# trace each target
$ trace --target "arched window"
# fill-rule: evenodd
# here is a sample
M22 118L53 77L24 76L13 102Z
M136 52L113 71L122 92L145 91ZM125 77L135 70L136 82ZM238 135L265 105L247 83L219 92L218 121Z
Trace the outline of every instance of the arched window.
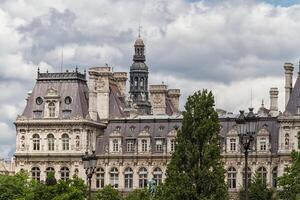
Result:
M161 169L157 167L157 168L154 169L153 174L153 178L156 183L156 185L158 185L162 183L162 170Z
M267 182L267 171L265 167L260 167L257 171L258 176L265 182Z
M34 134L33 137L33 150L40 150L40 136L38 134Z
M54 136L53 134L48 134L47 136L48 150L50 151L54 151L54 139L55 141Z
M237 173L235 168L234 167L230 167L228 170L227 175L227 180L228 188L231 189L235 189L236 187L236 173Z
M114 167L114 168L111 169L110 174L110 183L114 188L118 188L119 184L119 174L118 169Z
M119 144L117 139L114 139L113 142L113 152L118 152L119 150Z
M137 90L138 86L138 77L135 77L134 80L134 86Z
M65 181L69 179L69 168L67 167L62 167L60 171L61 175L61 180L65 180Z
M274 167L272 171L272 187L277 188L277 183L278 171L278 167Z
M289 134L287 132L285 135L285 145L287 149L289 146Z
M124 178L125 184L125 189L131 189L133 186L133 170L129 167L125 169L124 173L125 179Z
M63 134L62 137L62 150L69 150L69 138L68 134Z
M55 103L54 102L50 102L48 105L49 113L49 117L52 117L50 118L55 117Z
M32 179L39 181L40 181L40 171L39 167L34 167L31 169Z
M170 144L170 148L171 152L174 152L175 150L176 143L175 139L171 139Z
M147 140L142 140L141 144L142 142L141 147L142 145L142 152L147 152L148 147L147 149L147 147L148 143L147 145Z
M54 172L55 174L55 169L52 167L47 167L46 170L46 178L50 172Z
M104 177L105 173L103 169L104 168L98 168L96 171L96 188L103 188L104 186Z
M144 85L144 80L143 76L140 80L140 88L143 89Z
M146 168L142 167L139 171L139 188L142 188L147 187L148 173Z
M251 178L252 174L251 170L248 166L248 177L247 175L248 179L248 187L251 181ZM244 168L242 173L243 179L243 187L245 187L245 170Z

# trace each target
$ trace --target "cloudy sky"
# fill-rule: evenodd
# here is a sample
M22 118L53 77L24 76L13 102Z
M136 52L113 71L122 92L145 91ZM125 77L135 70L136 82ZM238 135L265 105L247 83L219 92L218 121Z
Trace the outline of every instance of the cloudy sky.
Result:
M22 113L25 103L27 92L33 88L36 76L37 66L43 71L60 72L62 48L64 53L64 69L74 69L77 65L81 71L91 66L102 66L106 63L113 67L115 71L127 71L132 61L133 44L138 34L139 25L143 26L141 34L146 44L147 62L151 72L150 79L152 84L166 83L171 87L181 88L182 94L182 107L187 96L198 89L207 88L214 91L217 107L236 112L240 109L247 109L251 104L251 90L253 94L252 103L255 108L260 107L262 99L269 108L269 87L278 87L280 91L279 98L279 107L283 111L284 99L283 90L284 84L283 73L283 63L287 61L295 64L295 72L298 71L298 62L300 58L300 1L292 0L232 0L228 1L220 0L110 0L91 0L87 1L79 0L0 0L0 157L7 157L13 154L15 143L15 131L13 123L17 115Z

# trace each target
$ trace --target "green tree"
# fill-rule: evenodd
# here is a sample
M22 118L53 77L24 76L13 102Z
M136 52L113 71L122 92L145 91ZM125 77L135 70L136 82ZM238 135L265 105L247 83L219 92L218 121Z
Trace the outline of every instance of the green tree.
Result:
M121 200L123 199L119 191L115 189L110 185L108 185L103 188L97 191L93 198L93 200Z
M204 89L203 92L199 91L188 97L183 116L182 128L178 132L176 149L168 166L167 173L167 177L164 185L157 198L167 200L223 200L228 199L228 191L224 178L225 171L221 159L221 151L219 143L219 128L218 115L214 108L214 101L213 94Z
M249 200L277 200L278 198L276 192L277 191L272 188L268 188L266 181L265 182L257 172L251 180L251 182L249 186L248 194ZM243 188L239 193L239 199L241 200L245 200L245 192Z
M0 200L5 200L24 199L25 196L30 194L30 192L29 188L30 182L28 181L28 177L26 173L20 172L13 176L4 175L0 175Z
M282 177L279 178L278 184L282 189L282 190L279 194L282 200L300 200L300 153L295 151L294 150L291 154L292 162L290 167L285 168L285 171Z
M128 196L124 199L127 200L150 200L150 194L147 190L146 188L144 189L138 189L134 190L128 194Z

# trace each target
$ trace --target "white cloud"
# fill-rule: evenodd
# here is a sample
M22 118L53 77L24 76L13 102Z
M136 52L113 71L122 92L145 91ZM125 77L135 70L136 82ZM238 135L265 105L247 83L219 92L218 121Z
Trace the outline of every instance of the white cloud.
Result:
M73 68L77 65L82 68L89 66L101 66L107 63L117 70L128 70L131 63L133 51L133 42L136 37L139 24L143 26L142 35L146 44L147 61L150 71L151 82L156 84L162 81L169 84L171 88L181 88L182 94L182 106L186 97L195 91L204 88L212 89L215 94L218 107L231 111L236 111L249 108L251 88L253 92L253 106L258 108L263 98L268 108L270 87L278 87L280 91L280 109L283 110L283 71L282 66L285 61L296 63L298 56L300 24L299 5L287 7L281 7L255 1L199 1L192 3L182 0L168 1L164 0L142 1L138 0L124 1L93 0L84 2L79 0L48 0L32 2L28 0L3 0L0 5L0 129L3 133L0 137L0 141L6 141L6 148L10 148L14 139L12 125L15 116L23 111L27 91L31 90L35 81L37 66L43 71L59 71L61 60L61 50L64 49L64 60L65 68ZM0 144L0 151L4 146Z

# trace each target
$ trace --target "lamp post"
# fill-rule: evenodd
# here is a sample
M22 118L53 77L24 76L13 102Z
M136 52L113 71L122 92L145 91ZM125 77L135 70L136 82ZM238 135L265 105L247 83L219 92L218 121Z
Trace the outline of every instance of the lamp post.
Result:
M94 172L96 168L96 164L97 160L95 153L95 151L93 151L92 154L89 155L88 152L85 152L85 155L82 156L82 160L84 165L84 167L88 182L88 189L89 187L88 194L88 200L91 200L91 180Z
M242 151L244 152L245 160L244 172L245 180L244 178L245 194L245 199L248 200L248 154L252 147L254 139L254 136L257 130L258 119L253 112L253 108L249 108L249 112L245 117L244 111L240 111L240 116L236 119L236 123L239 131L238 134L239 138L239 142L241 146Z

